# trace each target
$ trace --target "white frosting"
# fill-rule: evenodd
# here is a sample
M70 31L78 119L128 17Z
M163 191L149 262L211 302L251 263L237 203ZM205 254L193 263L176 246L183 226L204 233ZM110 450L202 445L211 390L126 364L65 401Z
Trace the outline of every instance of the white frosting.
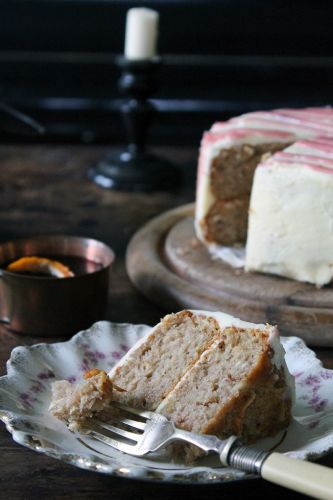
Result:
M233 247L229 246L225 246L219 245L215 243L207 243L206 245L211 256L212 260L221 260L235 268L243 268L245 264L245 246L235 246Z
M243 328L256 328L262 330L266 330L268 325L262 324L257 324L245 321L223 312L216 311L196 310L190 310L193 314L198 315L203 315L211 317L215 319L218 323L221 328L224 328L232 326ZM270 328L276 328L274 327L269 327Z
M310 141L306 143L303 143L296 143L289 147L286 151L288 151L294 153L304 154L305 150L307 154L318 157L322 157L323 152L318 150L314 145L312 146ZM331 152L327 152L325 156L329 159L333 159L333 153ZM306 144L308 145L305 147Z
M315 284L321 286L331 281L333 276L333 175L298 164L285 164L272 162L257 168L254 179L250 205L248 235L246 249L245 270L267 272Z

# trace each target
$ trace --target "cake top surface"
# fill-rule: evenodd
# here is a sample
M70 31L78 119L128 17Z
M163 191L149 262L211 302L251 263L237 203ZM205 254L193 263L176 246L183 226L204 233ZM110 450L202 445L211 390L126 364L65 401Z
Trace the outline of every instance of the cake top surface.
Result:
M218 122L214 123L210 131L205 133L203 139L203 145L211 145L222 141L231 140L235 141L247 138L258 138L268 140L278 140L288 142L294 142L294 140L301 137L306 138L329 137L333 136L333 108L329 107L321 108L289 109L280 109L269 111L250 112L228 120L224 122Z
M298 141L284 150L283 151L279 151L262 162L259 166L276 165L282 165L287 166L294 165L307 167L319 171L332 174L333 172L333 140L321 138L317 139Z

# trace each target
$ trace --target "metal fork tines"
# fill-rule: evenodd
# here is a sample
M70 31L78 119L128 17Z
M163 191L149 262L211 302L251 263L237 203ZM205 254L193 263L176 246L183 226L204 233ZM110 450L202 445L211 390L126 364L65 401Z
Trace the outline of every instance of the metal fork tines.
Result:
M84 433L99 441L123 452L138 456L142 456L148 453L156 450L168 442L175 432L174 425L165 417L159 414L152 412L129 407L116 402L112 404L117 410L114 414L108 415L108 420L92 419L84 426Z
M213 451L220 453L225 447L226 442L220 440L215 436L200 435L176 428L174 424L163 415L153 412L125 406L117 402L113 402L112 406L117 412L109 416L108 421L91 419L85 428L85 433L103 443L126 453L139 456L155 451L175 440L181 440L197 446L206 452ZM232 442L236 439L232 437Z

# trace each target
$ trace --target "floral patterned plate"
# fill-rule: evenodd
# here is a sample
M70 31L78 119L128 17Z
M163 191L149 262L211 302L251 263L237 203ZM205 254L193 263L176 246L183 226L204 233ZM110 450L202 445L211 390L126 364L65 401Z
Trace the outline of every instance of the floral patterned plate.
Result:
M147 332L148 326L99 322L89 329L79 333L68 342L52 344L38 344L31 347L18 347L14 349L8 364L8 374L0 379L0 419L4 421L14 440L18 443L40 452L72 464L78 467L113 475L146 480L199 483L225 482L250 478L242 472L220 466L216 457L210 456L200 461L194 467L175 462L164 452L155 453L146 458L132 457L87 438L71 433L66 426L48 413L51 383L58 379L66 379L72 382L79 381L86 370L95 367L108 371L125 353L133 344ZM324 369L314 353L297 337L281 338L286 351L286 362L296 381L296 401L292 422L288 429L273 439L262 440L255 445L267 449L274 449L300 459L314 459L333 450L333 371Z

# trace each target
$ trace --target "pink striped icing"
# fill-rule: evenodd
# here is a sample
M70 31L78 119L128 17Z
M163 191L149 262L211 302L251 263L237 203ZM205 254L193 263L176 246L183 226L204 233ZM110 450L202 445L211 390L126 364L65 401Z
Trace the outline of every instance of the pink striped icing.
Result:
M203 137L202 144L212 144L220 141L226 139L240 139L249 137L253 136L264 137L270 137L280 139L287 142L295 140L295 136L285 131L266 129L267 130L247 127L240 128L230 129L223 132L205 132Z
M279 114L275 112L270 113L265 113L267 114L259 113L254 115L252 119L256 122L269 123L273 125L281 124L284 127L296 127L298 131L300 128L306 130L318 129L329 133L333 133L333 123L328 122L328 123L323 120L307 117L305 121L303 117L290 116L289 114Z
M318 151L325 152L329 155L333 157L333 149L331 141L326 140L321 138L317 138L319 139L311 140L297 141L297 144L299 147L311 149Z
M258 166L264 167L270 165L288 165L301 166L328 173L333 174L333 137L332 140L326 140L322 139L318 140L305 140L299 141L284 150L276 153Z
M205 174L205 169L210 167L207 163L211 147L224 141L232 143L246 144L247 140L253 139L257 142L273 140L283 143L295 143L284 151L277 153L264 163L269 165L273 162L289 165L294 164L305 166L313 169L333 173L333 108L329 107L316 108L311 107L303 109L295 109L283 108L270 111L260 111L244 114L224 122L216 122L209 131L204 133L202 140L199 162L198 180ZM332 137L332 142L327 138Z
M262 133L264 138L268 130L264 128L269 126L271 131L290 133L295 133L296 137L305 136L308 138L325 137L333 137L333 108L325 107L327 108L285 109L279 109L271 111L267 111L251 112L229 120L225 122L216 122L212 127L210 133L217 135L215 140L221 140L221 134L233 134L235 130L247 131L250 136L252 131L256 129ZM215 142L212 136L209 141L209 143ZM258 128L263 126L263 129Z

